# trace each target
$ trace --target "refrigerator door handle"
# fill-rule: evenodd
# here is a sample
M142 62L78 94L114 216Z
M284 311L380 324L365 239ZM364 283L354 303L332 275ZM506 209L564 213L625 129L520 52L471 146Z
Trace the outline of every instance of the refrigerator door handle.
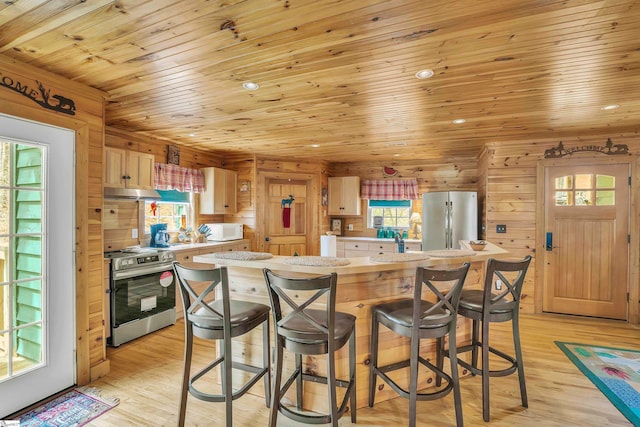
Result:
M447 249L451 249L453 247L452 243L453 223L453 211L452 213L453 206L453 202L451 201L449 202L448 203L448 209L447 216L448 220L447 233Z

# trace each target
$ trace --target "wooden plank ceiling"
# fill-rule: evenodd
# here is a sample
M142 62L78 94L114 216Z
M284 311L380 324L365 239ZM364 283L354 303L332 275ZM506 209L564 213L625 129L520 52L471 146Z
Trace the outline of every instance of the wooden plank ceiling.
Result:
M530 145L531 140L638 131L640 112L640 2L627 0L565 0L533 1L511 0L414 0L119 0L13 0L0 3L0 53L108 92L111 96L106 109L106 125L167 139L181 145L211 150L252 152L261 155L348 161L423 159L477 155L485 143L521 141ZM427 80L416 79L417 70L432 69L435 75ZM259 83L258 91L244 90L243 82ZM607 104L618 104L618 109L602 110ZM453 119L466 119L464 124L454 124Z

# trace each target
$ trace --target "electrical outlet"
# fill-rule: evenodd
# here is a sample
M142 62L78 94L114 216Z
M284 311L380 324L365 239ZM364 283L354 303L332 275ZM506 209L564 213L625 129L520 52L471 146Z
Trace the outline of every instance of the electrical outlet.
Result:
M137 228L133 228L132 230L131 228L131 238L133 239L137 239L138 237L138 230Z
M349 231L353 231L353 224L348 224L348 229Z
M502 281L499 279L497 279L495 283L495 289L499 291L500 290L502 290Z
M504 224L498 224L500 225L496 225L496 233L506 233L507 231L507 226Z

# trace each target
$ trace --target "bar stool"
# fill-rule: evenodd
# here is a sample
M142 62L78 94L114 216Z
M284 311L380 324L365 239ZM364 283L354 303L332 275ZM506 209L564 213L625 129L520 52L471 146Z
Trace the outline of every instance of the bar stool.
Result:
M351 422L356 423L355 344L355 316L335 311L337 274L333 273L324 276L309 278L290 278L281 276L268 269L264 269L264 275L269 291L276 338L275 364L269 425L275 427L278 413L300 423L311 424L331 424L337 427L339 418L345 413L350 402ZM303 410L303 380L327 384L330 413L319 415ZM327 354L327 373L326 377L303 372L302 354L307 355ZM349 341L349 381L336 379L335 353ZM283 348L295 354L295 369L281 389L281 379L283 367ZM295 380L296 391L297 411L292 409L280 401ZM346 388L344 397L338 407L336 387ZM294 300L301 297L303 290L313 294L301 304L297 304ZM310 304L317 304L325 299L324 309L312 309ZM286 305L281 306L281 301L285 301ZM285 314L282 306L289 312Z
M416 409L418 400L434 400L445 396L453 390L457 427L463 427L463 422L456 353L456 324L458 305L464 281L470 265L468 262L456 269L440 270L417 267L413 299L403 299L377 305L372 310L371 356L369 390L369 406L373 407L377 380L378 375L401 396L409 399L409 426L414 427L416 423ZM410 359L384 366L378 366L378 343L380 323L400 335L411 338L410 347ZM426 393L417 393L418 371L418 363L435 373L438 390ZM420 339L436 338L436 365L419 355ZM388 376L387 372L409 367L409 390L404 389ZM449 336L449 356L451 363L451 375L446 374L443 370L444 337ZM430 294L428 299L436 302L427 301L423 295L423 286ZM444 281L449 289L444 293L437 286L443 287ZM442 378L448 382L444 387L440 387Z
M458 353L472 351L471 364L459 359L458 363L475 375L482 375L483 418L485 422L490 420L489 378L509 375L518 370L522 407L528 407L527 397L519 331L519 307L522 289L526 273L532 256L527 256L521 261L512 261L488 259L483 290L467 290L462 293L459 309L459 315L473 320L472 344L458 348ZM512 320L512 331L514 343L515 358L490 346L489 341L489 326L491 322L506 322ZM493 353L511 365L507 368L496 370L490 370L489 363L489 353ZM493 292L493 285L499 279L504 287L500 292ZM482 368L478 369L478 347L482 352ZM479 324L482 323L482 330L480 338Z
M226 427L232 427L232 401L244 395L260 378L264 378L266 405L270 405L270 377L269 338L269 307L263 304L230 300L228 276L226 267L207 269L197 269L187 268L174 261L174 269L180 289L185 319L185 337L184 366L178 423L180 427L184 426L187 400L187 392L201 400L213 402L226 402ZM232 338L240 336L252 330L262 324L263 338L263 367L257 367L232 360ZM191 377L191 367L194 335L200 338L221 341L220 356ZM206 393L196 388L195 383L217 365L221 365L221 394ZM232 369L242 370L253 374L240 389L234 392L232 388ZM204 302L213 293L219 285L221 297L212 302ZM206 282L206 287L200 294L194 290L194 282Z

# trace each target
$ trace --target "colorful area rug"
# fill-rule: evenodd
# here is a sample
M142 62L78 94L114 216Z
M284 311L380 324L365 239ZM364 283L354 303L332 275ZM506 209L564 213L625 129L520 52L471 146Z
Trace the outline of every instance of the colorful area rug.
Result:
M557 345L567 356L598 388L633 425L640 427L640 351L628 350L624 349L555 341Z
M77 427L82 426L114 407L119 403L119 399L115 398L107 398L103 397L98 389L90 387L78 387L31 410L19 416L20 427Z

